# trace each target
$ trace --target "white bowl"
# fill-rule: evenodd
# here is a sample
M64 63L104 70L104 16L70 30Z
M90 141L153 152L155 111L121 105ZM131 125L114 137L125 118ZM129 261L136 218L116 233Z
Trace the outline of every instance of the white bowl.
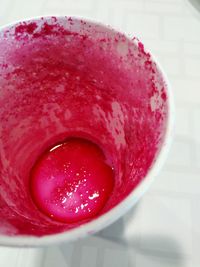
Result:
M136 203L146 191L163 165L167 155L171 141L172 137L172 132L174 117L174 108L171 90L169 82L166 76L164 71L156 59L151 54L152 61L156 64L157 68L161 73L164 80L166 84L166 88L168 96L168 118L166 127L166 131L164 141L155 161L153 165L146 176L132 192L122 201L116 206L106 213L88 223L84 224L79 227L57 234L39 237L29 236L10 236L0 235L0 245L11 246L32 246L36 247L64 242L69 242L86 236L94 233L100 230L109 225L118 219L126 213L129 209L133 207ZM99 28L103 30L107 35L112 34L114 30L109 27L105 26L100 23L93 22L88 20L83 20L91 25ZM10 25L5 26L0 28L0 32L5 29L15 25L20 22L17 22ZM56 17L60 20L66 20L66 17ZM34 18L27 21L35 21L40 20L40 18L36 19ZM51 17L44 17L43 21L47 20ZM73 17L73 20L78 21L79 19ZM125 37L130 41L132 40L128 37ZM134 43L137 45L137 42Z

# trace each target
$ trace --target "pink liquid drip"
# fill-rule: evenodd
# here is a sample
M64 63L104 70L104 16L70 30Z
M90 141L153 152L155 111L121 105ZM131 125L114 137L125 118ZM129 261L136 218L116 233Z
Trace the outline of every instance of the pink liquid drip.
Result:
M32 170L31 185L31 191L33 198L39 209L55 220L66 222L76 222L84 219L88 219L94 216L104 207L106 202L110 195L113 188L114 180L112 168L105 162L105 158L100 148L93 143L85 140L76 138L77 139L70 139L66 142L58 145L46 152L38 161Z

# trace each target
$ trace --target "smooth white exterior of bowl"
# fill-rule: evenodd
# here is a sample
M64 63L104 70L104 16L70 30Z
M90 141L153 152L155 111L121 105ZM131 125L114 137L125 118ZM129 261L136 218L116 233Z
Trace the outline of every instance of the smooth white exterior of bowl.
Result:
M150 52L152 61L156 63L157 68L161 73L166 84L167 93L168 97L168 116L165 135L163 143L155 161L152 166L148 173L135 189L121 202L116 206L106 213L88 223L82 225L76 228L61 233L43 236L42 237L28 236L12 236L0 235L0 245L7 246L19 246L23 247L25 246L36 247L49 245L58 243L67 242L73 241L84 237L97 232L101 230L111 224L122 216L136 204L136 203L146 191L149 187L165 162L169 149L172 139L173 134L174 116L174 103L173 99L170 85L167 77L164 71L153 55ZM85 22L95 26L101 27L107 33L116 32L120 32L102 24L98 22L91 21L88 19L73 17L71 18L75 21L84 20ZM0 32L7 28L11 27L20 22L26 21L30 22L39 20L38 21L42 18L40 17L15 22L11 24L0 27ZM43 16L43 22L51 18L53 16ZM55 16L60 20L64 19L65 21L68 16L65 17L61 16ZM127 37L130 42L132 38ZM147 50L145 45L145 51L149 51Z

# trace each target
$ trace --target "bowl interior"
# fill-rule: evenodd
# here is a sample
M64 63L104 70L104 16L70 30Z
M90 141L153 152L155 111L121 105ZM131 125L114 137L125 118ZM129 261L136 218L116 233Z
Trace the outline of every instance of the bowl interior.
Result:
M73 228L84 227L89 221L71 224L53 221L41 213L34 204L30 196L29 179L29 173L38 157L49 147L72 136L83 137L97 143L103 150L110 164L114 165L115 175L115 186L113 192L104 208L94 219L98 220L103 214L107 214L127 197L145 178L151 169L159 153L165 139L168 116L168 97L167 86L162 74L149 53L145 51L143 44L136 39L130 40L122 34L104 26L83 20L66 17L49 17L19 23L3 28L0 33L0 180L0 234L7 236L45 236L71 230Z

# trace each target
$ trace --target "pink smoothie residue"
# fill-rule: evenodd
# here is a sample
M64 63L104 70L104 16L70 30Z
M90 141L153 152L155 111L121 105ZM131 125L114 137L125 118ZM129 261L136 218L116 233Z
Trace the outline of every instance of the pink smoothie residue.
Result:
M167 89L161 73L142 43L135 38L131 40L109 28L80 20L64 17L60 18L50 17L19 23L0 31L0 212L0 234L15 236L22 235L41 236L63 232L82 225L108 212L126 198L146 176L156 159L164 140L168 116L168 98Z
M114 183L113 170L106 162L105 157L100 148L91 142L81 139L68 139L66 142L55 146L46 152L38 161L31 173L31 182L30 186L32 195L35 202L40 209L50 217L59 221L71 223L72 222L77 222L81 220L91 218L97 214L104 206L112 191Z

